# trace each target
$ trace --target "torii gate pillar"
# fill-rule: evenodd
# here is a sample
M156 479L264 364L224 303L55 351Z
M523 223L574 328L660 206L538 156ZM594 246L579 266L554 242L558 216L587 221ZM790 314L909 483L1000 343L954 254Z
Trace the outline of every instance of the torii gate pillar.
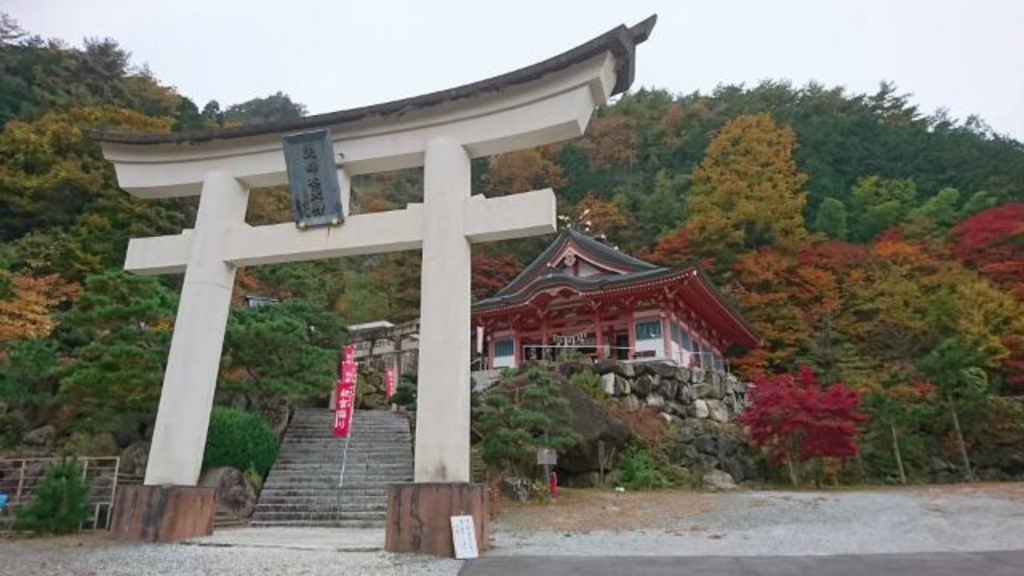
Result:
M470 376L471 256L470 245L459 226L451 226L451 219L462 220L463 203L470 198L471 178L470 159L463 147L451 139L439 138L428 142L425 155L424 192L424 238L422 250L420 346L419 351L415 476L416 482L470 482ZM447 414L446 418L435 418L435 414Z
M595 107L632 84L635 46L646 39L655 23L654 16L631 28L620 26L578 47L544 62L481 82L405 100L306 118L287 125L267 124L196 134L151 134L97 133L107 159L114 163L121 187L142 198L201 195L196 227L179 235L130 240L125 269L140 274L185 273L144 486L121 490L114 515L114 534L131 539L174 540L212 531L212 489L197 488L235 272L238 267L422 248L421 339L414 484L390 487L385 549L452 556L451 515L473 515L479 547L487 548L485 487L470 484L470 244L554 232L555 198L550 189L491 199L470 195L470 160L581 136ZM281 137L322 127L331 129L333 152L344 160L338 171L342 206L347 204L351 176L424 166L424 203L389 212L349 216L341 228L300 230L291 224L252 227L243 222L250 189L287 183Z

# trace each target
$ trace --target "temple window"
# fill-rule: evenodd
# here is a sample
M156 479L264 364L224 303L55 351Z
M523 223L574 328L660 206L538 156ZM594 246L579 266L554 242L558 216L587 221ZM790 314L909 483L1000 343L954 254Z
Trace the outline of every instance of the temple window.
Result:
M509 357L514 355L514 347L512 339L504 339L495 341L494 346L494 357Z
M702 343L701 348L701 363L702 367L708 370L712 369L714 365L713 360L713 352L711 347L707 343Z
M657 320L650 320L648 321L637 321L635 324L635 332L637 340L654 340L662 338L661 323Z

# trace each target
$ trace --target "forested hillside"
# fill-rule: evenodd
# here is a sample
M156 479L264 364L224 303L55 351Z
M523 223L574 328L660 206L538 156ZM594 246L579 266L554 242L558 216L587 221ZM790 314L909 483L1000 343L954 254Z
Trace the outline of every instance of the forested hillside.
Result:
M977 459L985 446L1015 446L1018 458L1003 469L1024 473L1024 417L1015 396L1024 395L1024 146L971 117L963 121L920 112L895 86L883 83L875 94L851 94L840 88L772 81L752 87L724 86L707 95L642 89L602 108L578 141L474 161L474 191L494 196L552 186L558 195L560 212L624 251L668 266L699 260L760 333L764 347L732 351L732 367L743 375L796 371L801 364L812 367L823 384L842 382L865 393L872 417L864 454L888 467L888 437L907 437L910 466L928 467L928 457L950 442L954 412ZM28 35L4 17L0 32L0 449L22 449L28 432L52 423L54 443L78 450L126 446L147 435L156 406L180 277L139 278L121 273L127 238L172 233L193 225L195 200L137 201L121 190L88 130L100 127L149 132L199 130L299 117L306 110L281 92L223 108L215 101L199 106L140 67L112 39L88 41L82 49ZM235 296L253 293L281 298L283 306L235 310L228 325L219 400L252 409L317 393L331 381L343 325L377 319L407 320L418 316L418 253L251 268L239 273ZM474 296L482 297L500 288L545 245L546 238L474 247ZM394 209L422 197L420 170L361 177L354 184L360 212ZM282 189L254 191L247 219L254 224L291 219Z

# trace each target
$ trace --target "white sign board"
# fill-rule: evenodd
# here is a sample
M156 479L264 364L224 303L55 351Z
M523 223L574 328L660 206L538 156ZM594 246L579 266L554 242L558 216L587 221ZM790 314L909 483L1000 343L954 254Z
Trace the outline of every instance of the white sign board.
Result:
M546 448L539 448L537 451L537 465L550 465L552 466L557 465L557 454L554 449Z
M468 515L464 516L453 516L450 518L455 552L456 559L473 559L479 556L474 526L473 517Z

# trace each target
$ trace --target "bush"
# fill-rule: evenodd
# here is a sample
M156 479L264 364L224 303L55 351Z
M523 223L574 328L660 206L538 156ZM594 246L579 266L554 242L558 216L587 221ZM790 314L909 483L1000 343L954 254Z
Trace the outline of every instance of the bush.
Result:
M418 376L416 370L410 369L404 372L401 377L389 402L410 411L415 411L417 406L417 392Z
M618 484L630 490L647 490L661 488L668 486L669 482L665 476L657 467L653 459L646 449L634 445L626 451L619 460L616 467Z
M84 479L76 461L72 459L66 459L52 466L37 488L35 499L30 504L17 509L13 529L21 531L30 531L52 534L64 534L77 531L80 525L89 518L88 496L90 489L89 481Z
M214 407L211 415L203 461L204 467L229 466L244 471L252 467L262 476L266 476L277 457L278 445L276 435L268 423L259 415L236 409L220 407Z
M19 445L24 434L28 429L28 423L22 413L17 411L12 411L5 413L0 413L0 448L13 448Z
M602 384L601 378L589 369L587 369L573 375L569 380L597 402L604 403L607 399L607 395Z

